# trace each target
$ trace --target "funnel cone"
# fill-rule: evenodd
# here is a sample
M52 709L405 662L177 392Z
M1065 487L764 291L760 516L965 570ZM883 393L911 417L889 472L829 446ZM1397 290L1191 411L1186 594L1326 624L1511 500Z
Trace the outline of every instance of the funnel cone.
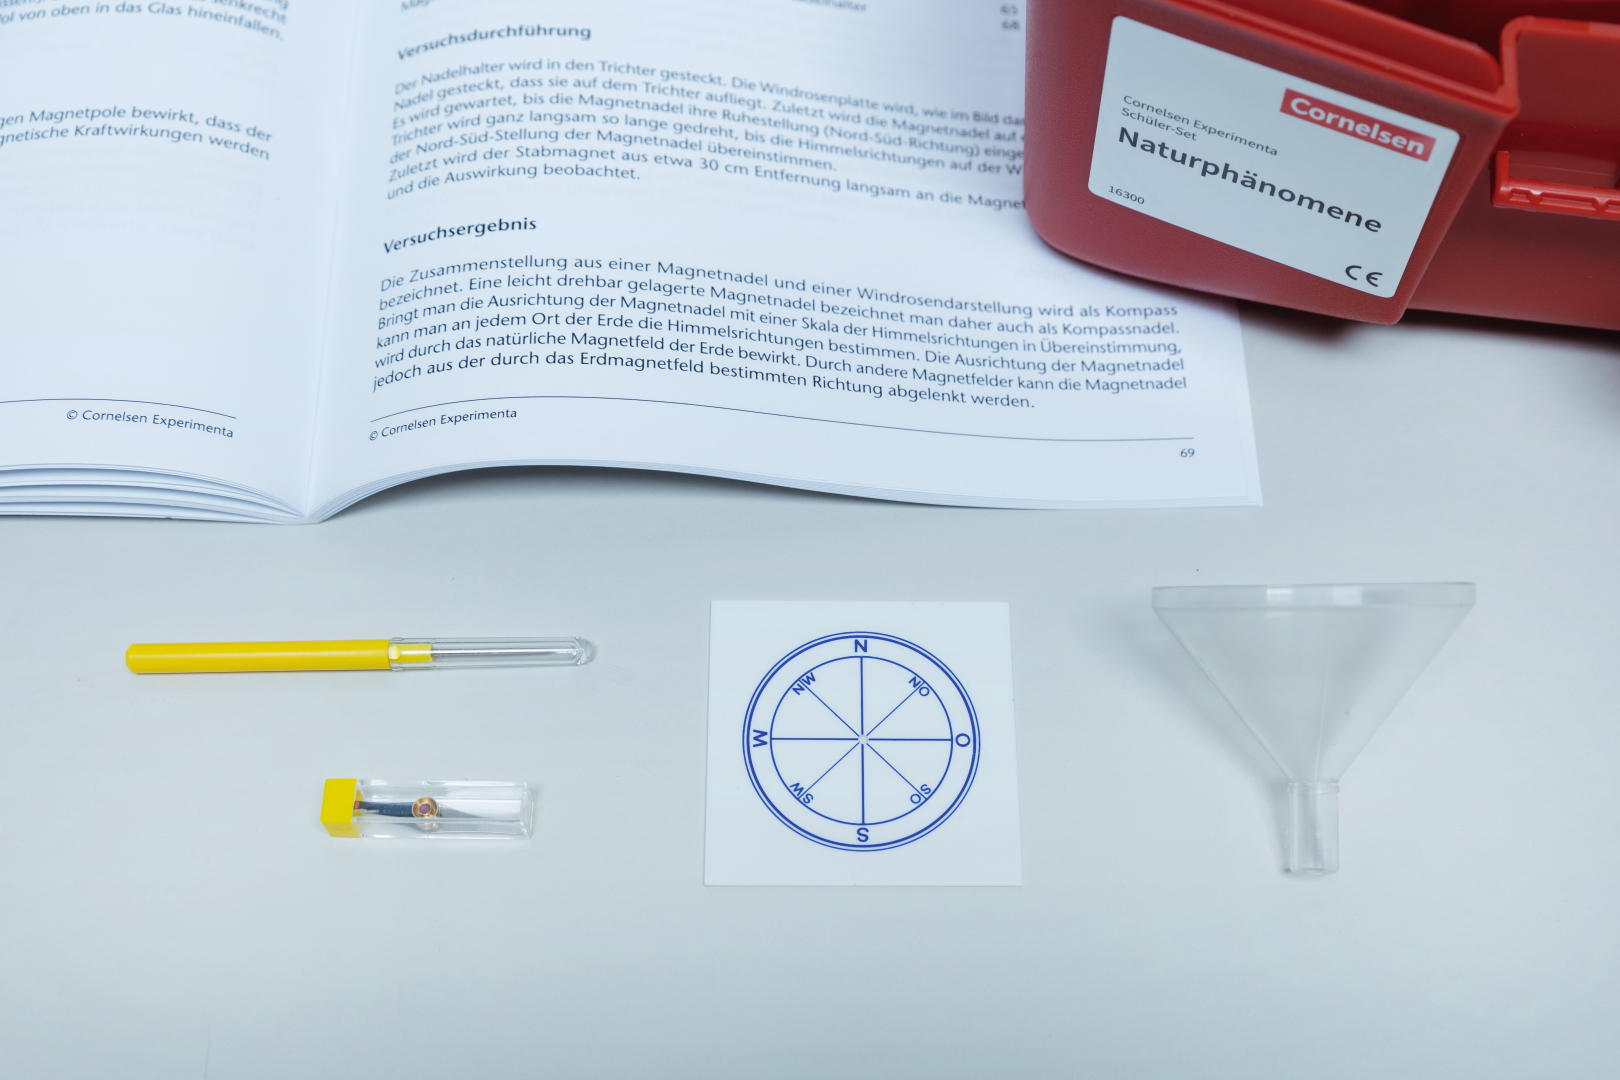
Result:
M1154 588L1153 608L1230 704L1290 781L1289 869L1295 873L1326 874L1338 869L1337 798L1340 777L1473 606L1474 586L1470 583L1198 587Z

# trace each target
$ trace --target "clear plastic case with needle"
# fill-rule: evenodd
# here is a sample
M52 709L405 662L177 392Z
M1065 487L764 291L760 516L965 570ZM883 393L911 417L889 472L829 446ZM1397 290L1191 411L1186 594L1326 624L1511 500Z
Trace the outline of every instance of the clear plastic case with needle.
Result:
M527 782L395 780L342 778L326 780L319 820L330 836L346 838L405 839L526 839L533 834L534 802Z

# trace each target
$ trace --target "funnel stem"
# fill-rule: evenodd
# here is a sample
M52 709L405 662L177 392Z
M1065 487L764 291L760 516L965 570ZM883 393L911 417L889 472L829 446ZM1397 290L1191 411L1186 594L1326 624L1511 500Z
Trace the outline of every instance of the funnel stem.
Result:
M1291 782L1288 786L1290 810L1289 859L1288 869L1295 874L1322 875L1338 872L1339 864L1338 837L1338 802L1339 784L1334 781L1313 781L1309 782Z

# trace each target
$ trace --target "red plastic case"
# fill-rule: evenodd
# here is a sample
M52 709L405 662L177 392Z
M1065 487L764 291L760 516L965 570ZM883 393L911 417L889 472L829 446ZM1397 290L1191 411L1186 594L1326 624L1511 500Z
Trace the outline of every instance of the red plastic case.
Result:
M1029 4L1026 205L1034 228L1050 245L1083 261L1169 284L1364 321L1394 323L1409 307L1620 329L1620 25L1533 16L1505 19L1524 12L1584 13L1620 19L1618 0L1424 2L1420 0L1234 0L1034 0ZM1089 188L1111 35L1116 16L1457 133L1457 144L1393 293L1383 297L1236 247L1099 196ZM1500 36L1500 61L1479 44L1494 25Z

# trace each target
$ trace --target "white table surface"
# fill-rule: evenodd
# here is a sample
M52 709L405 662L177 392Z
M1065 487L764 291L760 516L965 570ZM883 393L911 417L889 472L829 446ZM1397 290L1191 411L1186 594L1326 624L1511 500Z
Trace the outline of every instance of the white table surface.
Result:
M1620 1075L1620 346L1614 335L1418 315L1397 327L1359 326L1250 306L1243 311L1266 505L1261 509L1051 512L967 510L888 504L653 473L524 470L434 479L381 495L320 526L286 527L85 519L0 519L0 1074L10 1077L1296 1077L1594 1077ZM1009 600L1012 610L1025 885L991 889L706 888L702 886L707 608L713 598ZM1148 607L1154 584L1453 580L1477 581L1479 605L1344 779L1341 873L1309 881L1284 874L1275 807L1281 778ZM130 641L403 635L583 634L599 644L600 660L578 670L135 677L120 662ZM382 844L328 839L314 820L324 777L527 778L540 792L535 839L506 845Z

